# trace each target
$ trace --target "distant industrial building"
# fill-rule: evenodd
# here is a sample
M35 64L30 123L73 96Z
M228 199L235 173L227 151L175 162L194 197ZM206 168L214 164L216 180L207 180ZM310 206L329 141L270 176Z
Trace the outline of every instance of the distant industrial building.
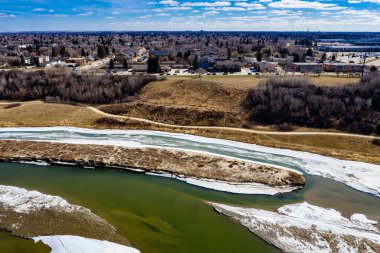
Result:
M362 46L344 45L340 45L338 46L319 46L318 49L319 51L330 52L380 52L380 46Z

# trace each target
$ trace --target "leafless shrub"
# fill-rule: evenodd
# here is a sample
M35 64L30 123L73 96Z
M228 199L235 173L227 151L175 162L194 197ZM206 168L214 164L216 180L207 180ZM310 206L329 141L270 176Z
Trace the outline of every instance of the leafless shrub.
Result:
M251 114L249 120L265 124L281 124L285 123L318 128L335 128L340 130L360 133L365 134L375 134L380 127L380 76L371 76L361 80L359 84L344 86L322 87L316 86L306 79L282 78L271 78L260 84L258 88L251 90L241 105Z
M133 76L117 76L109 74L97 75L88 75L86 74L80 75L72 73L65 73L57 70L48 72L44 71L29 72L23 71L8 71L0 72L0 99L15 100L27 100L42 99L49 102L73 102L97 104L101 104L126 101L130 97L135 95L139 90L151 81L156 80L156 77L151 75Z

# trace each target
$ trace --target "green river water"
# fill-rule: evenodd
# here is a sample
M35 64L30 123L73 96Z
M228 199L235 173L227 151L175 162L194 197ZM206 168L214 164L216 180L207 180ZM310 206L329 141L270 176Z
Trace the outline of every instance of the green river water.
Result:
M209 201L234 205L255 207L273 210L285 204L300 202L305 200L312 204L334 208L340 211L345 215L350 215L354 212L364 213L369 217L380 221L380 201L375 197L352 189L340 183L319 177L307 176L307 186L301 190L286 194L274 196L243 195L223 193L192 186L176 180L116 170L96 170L73 167L55 166L40 166L27 164L5 163L0 163L0 184L16 186L40 191L42 193L61 196L70 202L90 209L116 227L119 234L128 238L133 246L145 253L186 253L191 252L216 253L263 252L261 253L279 252L275 248L269 245L232 220L216 213L205 201ZM20 253L49 252L48 248L41 244L35 244L31 241L14 237L5 232L0 232L0 253Z

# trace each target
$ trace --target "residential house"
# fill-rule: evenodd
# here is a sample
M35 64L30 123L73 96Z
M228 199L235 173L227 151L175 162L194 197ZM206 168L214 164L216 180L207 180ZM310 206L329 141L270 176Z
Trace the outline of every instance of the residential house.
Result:
M206 70L210 68L214 67L216 61L212 57L206 56L201 57L198 61L198 67Z

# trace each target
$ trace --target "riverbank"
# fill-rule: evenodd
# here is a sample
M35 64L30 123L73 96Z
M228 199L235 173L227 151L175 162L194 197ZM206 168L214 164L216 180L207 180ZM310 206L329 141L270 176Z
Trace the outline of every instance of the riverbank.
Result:
M258 127L256 132L249 129L242 129L238 130L225 128L221 129L215 129L211 127L188 128L183 126L163 126L131 119L127 117L116 115L101 115L98 110L91 110L91 107L86 107L77 105L61 104L52 104L35 101L33 102L21 103L18 107L6 108L13 102L6 102L0 103L0 127L38 127L67 126L98 129L129 129L165 131L175 133L183 133L214 138L219 138L238 141L266 146L270 147L303 151L348 160L380 164L380 146L377 146L372 143L372 137L364 138L356 136L334 135L334 132L325 132L330 135L321 135L315 132L317 129L297 129L293 132L285 133L279 132L267 131L268 129Z
M305 185L305 178L299 173L294 171L271 166L255 164L255 163L194 152L163 148L139 147L125 147L105 145L87 145L51 142L18 141L1 140L0 145L0 161L31 162L41 161L54 164L60 164L65 163L87 167L109 167L131 170L148 173L155 175L169 176L189 183L211 189L235 193L258 194L268 194L272 195L276 193L292 191Z
M357 190L373 194L378 197L380 196L380 181L376 179L380 177L380 166L375 164L337 159L331 157L305 152L296 151L288 149L280 149L245 143L221 139L200 137L195 135L181 134L144 130L104 130L88 129L68 127L53 127L49 128L6 128L0 129L0 139L32 141L45 141L59 143L79 144L112 146L129 148L131 147L169 149L184 152L195 152L210 155L218 154L223 157L228 159L232 156L238 155L237 160L246 161L271 167L275 167L281 162L280 169L295 166L298 171L302 171L312 175L320 176L341 182ZM209 178L205 172L206 177L200 177L200 174L195 174L198 179L207 179L223 180L223 178ZM202 171L205 168L200 168L196 167L192 172ZM237 175L244 174L244 171L238 171ZM228 164L228 171L234 171ZM162 172L170 172L165 170L165 162ZM7 155L12 158L12 153ZM179 174L180 178L185 175ZM195 166L189 164L190 168ZM217 174L221 173L216 170ZM188 177L192 177L191 173Z
M253 233L285 252L294 253L302 252L306 253L321 252L329 253L332 252L356 252L361 253L376 252L380 252L380 231L374 226L377 222L369 219L363 214L354 214L348 219L342 216L341 213L333 209L329 209L311 205L305 202L290 205L286 205L273 212L260 209L236 207L213 203L211 204L217 212L223 214L236 220L246 227Z
M22 188L10 186L0 185L0 229L9 231L12 235L28 239L32 238L36 241L41 240L53 250L52 252L71 252L69 251L56 251L55 246L45 242L45 239L60 237L59 235L72 235L76 238L80 238L84 244L89 240L95 245L104 243L111 248L116 245L121 248L128 249L133 249L124 245L129 245L129 241L125 238L117 234L116 229L106 221L93 213L89 209L76 205L70 203L61 197L44 194L37 191L32 191ZM78 247L75 242L68 240L65 242L60 239L62 248ZM137 250L129 251L119 251L122 252L138 252ZM92 238L98 240L91 240L87 238ZM43 235L43 238L38 237Z

